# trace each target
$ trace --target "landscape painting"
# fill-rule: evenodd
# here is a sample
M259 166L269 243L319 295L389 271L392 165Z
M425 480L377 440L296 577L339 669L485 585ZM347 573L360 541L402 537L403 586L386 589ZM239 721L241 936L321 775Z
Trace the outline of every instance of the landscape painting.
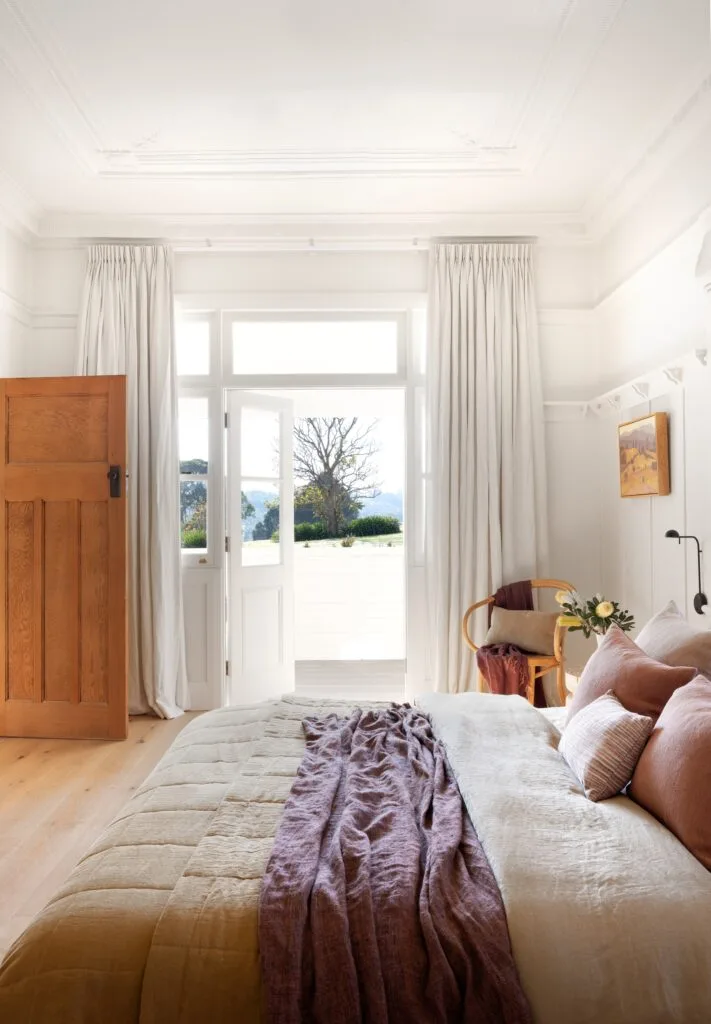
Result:
M631 497L657 495L661 496L670 494L669 456L668 451L668 417L666 413L656 413L619 425L618 430L618 437L620 472L620 492L622 497Z

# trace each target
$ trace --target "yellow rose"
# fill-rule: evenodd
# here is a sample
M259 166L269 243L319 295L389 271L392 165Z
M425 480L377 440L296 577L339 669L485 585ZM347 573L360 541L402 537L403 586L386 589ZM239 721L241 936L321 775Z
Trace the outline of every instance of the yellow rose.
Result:
M570 599L570 595L568 591L559 590L555 595L555 601L560 605L567 603Z
M614 613L614 607L612 603L608 601L603 601L597 605L595 611L596 616L600 618L608 618Z
M582 625L582 620L578 616L572 615L560 615L557 620L559 625L562 627L573 627Z

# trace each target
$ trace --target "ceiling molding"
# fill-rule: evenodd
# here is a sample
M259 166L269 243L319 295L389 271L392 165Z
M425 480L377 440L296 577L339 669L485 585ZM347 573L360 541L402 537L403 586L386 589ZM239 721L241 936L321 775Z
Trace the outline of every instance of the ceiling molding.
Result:
M96 153L108 147L101 139L98 128L88 115L85 102L80 96L80 90L70 71L71 64L62 53L58 44L30 0L0 0L0 61L29 98L73 157L88 171L97 173L99 166Z
M32 311L28 306L16 299L7 292L0 290L0 314L10 317L23 326L28 327L32 327L33 323Z
M97 172L100 178L127 179L166 178L173 179L310 178L333 177L401 177L521 174L521 167L516 161L516 147L483 146L443 152L396 150L386 151L307 151L281 150L257 151L145 151L131 150L105 151L99 154L103 164Z
M542 66L535 84L529 92L517 126L512 137L516 146L526 153L524 171L533 172L544 158L566 113L612 29L627 0L596 0L592 3L586 3L581 0L569 0L561 13L557 31L549 49L548 57ZM540 125L535 134L527 138L527 122ZM567 89L560 90L560 81L556 84L556 73L567 83Z
M679 154L701 136L711 126L711 75L706 74L691 94L669 117L668 110L644 149L631 166L618 168L585 204L579 215L594 239L601 238L615 227L651 184L662 176L665 170Z
M361 214L342 215L336 213L316 216L303 214L225 214L184 216L177 214L154 216L104 216L49 213L41 220L39 248L66 248L108 238L131 240L157 238L170 242L182 251L351 251L372 249L417 251L428 246L430 239L446 236L532 236L545 243L567 245L589 244L583 226L565 214L460 213L450 214L413 212L399 215L365 212Z
M29 244L33 243L39 233L39 227L43 212L40 206L15 182L0 169L0 222Z

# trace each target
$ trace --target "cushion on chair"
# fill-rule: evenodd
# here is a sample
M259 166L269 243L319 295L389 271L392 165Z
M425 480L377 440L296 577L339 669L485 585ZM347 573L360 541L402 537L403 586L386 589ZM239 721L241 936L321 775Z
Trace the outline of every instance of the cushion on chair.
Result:
M668 666L648 656L618 627L613 624L605 635L599 647L590 658L583 672L569 708L567 723L584 707L611 689L625 708L636 713L650 715L656 720L672 693L679 687L687 683L698 673L693 666L676 667Z
M542 655L552 656L554 652L554 635L558 614L551 614L534 611L515 611L494 607L491 616L491 623L484 642L487 646L497 644L512 644L524 651Z
M704 625L690 624L682 614L674 601L670 601L665 607L648 621L636 638L637 645L650 656L668 665L696 667L700 673L711 678L711 631Z
M582 785L586 796L593 801L599 801L617 795L630 779L654 726L653 718L626 710L611 690L584 707L564 731L558 749Z

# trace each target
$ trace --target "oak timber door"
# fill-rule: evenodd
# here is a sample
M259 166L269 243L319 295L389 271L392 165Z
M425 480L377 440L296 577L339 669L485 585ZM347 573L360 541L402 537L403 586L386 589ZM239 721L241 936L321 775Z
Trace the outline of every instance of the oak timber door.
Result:
M294 635L294 522L293 499L293 403L288 400L248 391L227 391L227 475L229 550L228 596L229 699L232 703L241 704L278 697L295 688ZM243 536L243 522L251 494L264 502L264 523L271 523L261 540Z
M0 580L4 589L0 606L0 735L81 738L125 738L127 731L126 576L126 511L125 488L126 450L125 377L0 379Z

